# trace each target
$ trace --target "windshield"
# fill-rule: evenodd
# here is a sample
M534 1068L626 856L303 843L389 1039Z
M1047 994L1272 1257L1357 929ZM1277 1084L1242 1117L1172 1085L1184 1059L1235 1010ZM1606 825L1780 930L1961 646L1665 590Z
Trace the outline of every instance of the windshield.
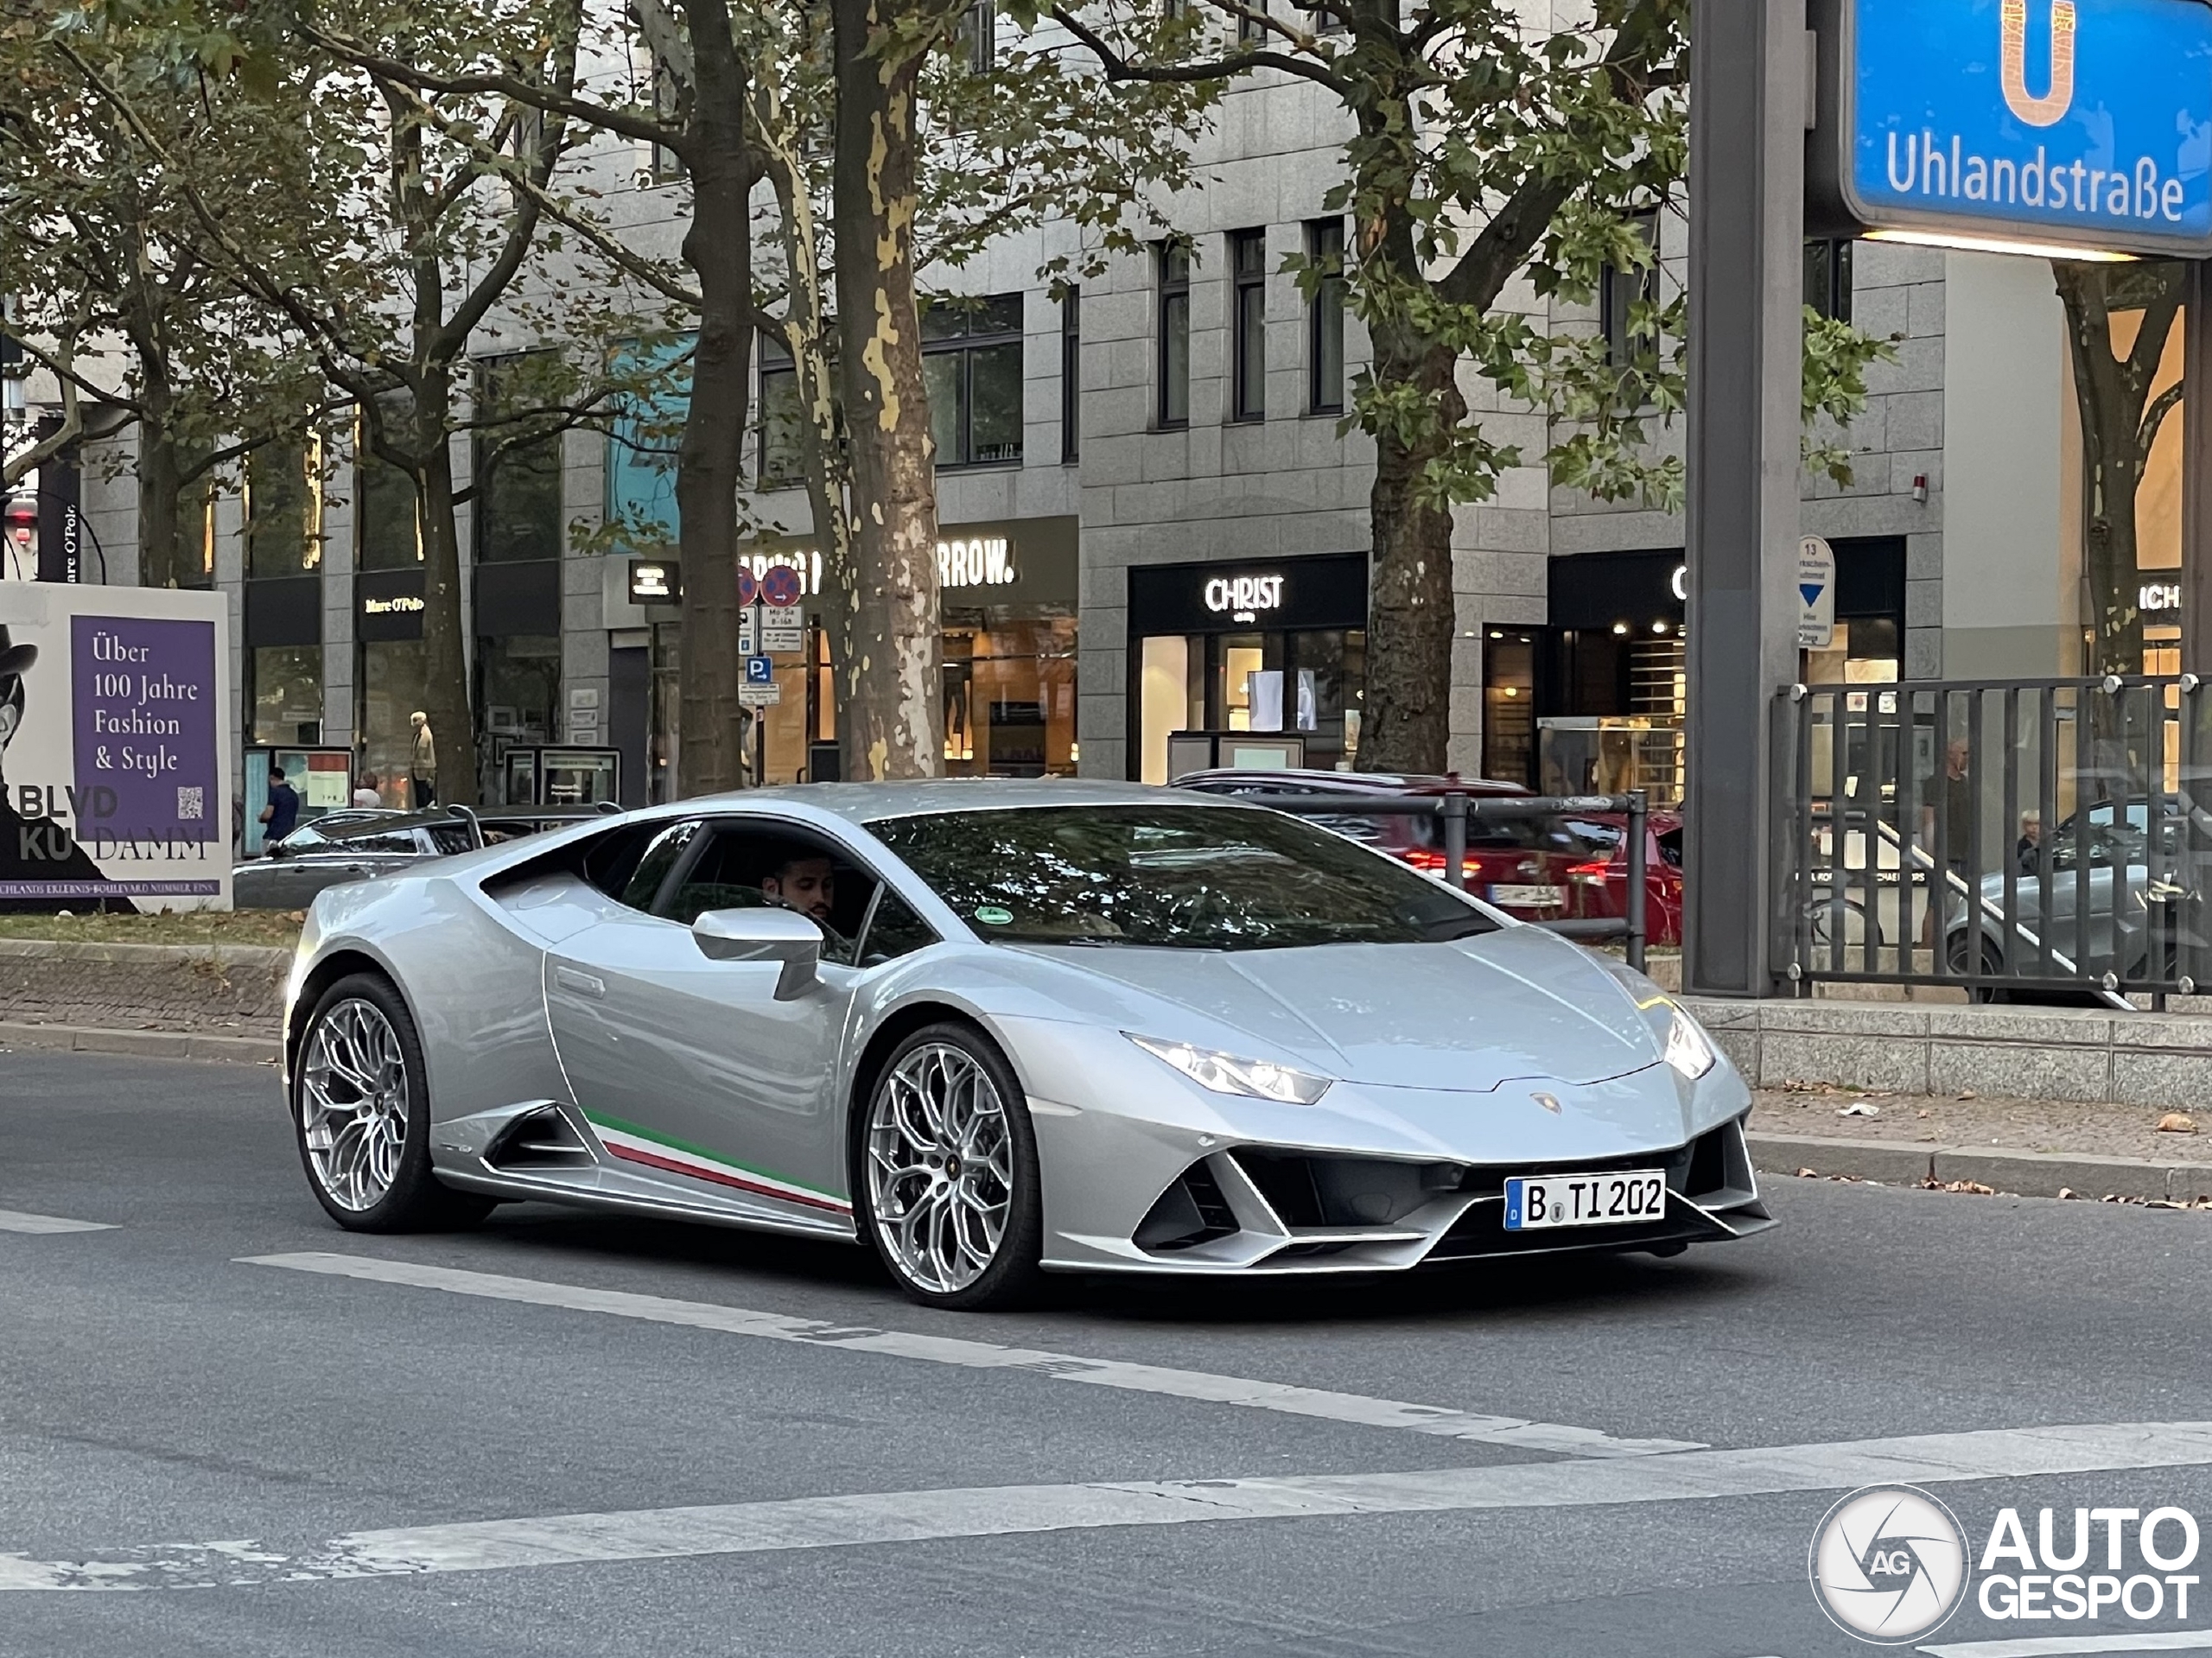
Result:
M1272 813L1166 804L983 810L893 818L868 827L981 935L997 942L1243 950L1331 944L1436 942L1491 931L1497 925L1482 912L1433 881L1305 823Z

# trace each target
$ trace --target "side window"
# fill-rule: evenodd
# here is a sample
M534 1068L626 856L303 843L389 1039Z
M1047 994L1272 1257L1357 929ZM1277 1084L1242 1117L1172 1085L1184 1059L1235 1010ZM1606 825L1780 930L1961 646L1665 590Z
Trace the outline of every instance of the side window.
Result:
M441 825L427 830L434 851L440 854L453 855L474 849L474 841L466 827L456 823L450 827Z
M351 837L334 844L338 851L357 854L419 854L423 848L413 830L402 830Z
M594 840L584 851L582 865L582 878L604 894L620 900L646 849L658 835L666 832L661 824L645 823L631 825Z
M854 948L878 881L830 841L794 825L725 823L715 826L711 839L685 871L678 886L657 912L687 926L708 911L775 906L794 910L815 920L823 931L823 960L841 965L853 965Z
M666 879L701 827L697 819L677 823L663 832L644 853L614 895L628 907L651 912Z
M1668 866L1679 869L1683 866L1683 831L1675 828L1658 835L1656 839L1660 858Z
M866 968L890 961L937 942L937 936L896 893L886 887L868 923L858 965Z

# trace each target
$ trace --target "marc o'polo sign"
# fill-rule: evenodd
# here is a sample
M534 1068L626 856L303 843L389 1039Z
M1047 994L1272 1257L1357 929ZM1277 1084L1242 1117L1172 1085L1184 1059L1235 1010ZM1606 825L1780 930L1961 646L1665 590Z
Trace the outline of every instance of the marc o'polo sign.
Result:
M1945 234L1971 234L2073 249L2202 257L2212 250L2212 5L2184 0L1840 0L1838 84L1840 186L1847 211L1866 226Z

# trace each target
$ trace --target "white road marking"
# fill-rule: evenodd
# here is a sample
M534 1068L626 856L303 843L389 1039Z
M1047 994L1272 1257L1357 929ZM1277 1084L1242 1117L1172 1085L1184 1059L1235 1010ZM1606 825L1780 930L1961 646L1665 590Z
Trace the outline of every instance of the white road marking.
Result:
M0 1210L0 1230L27 1234L60 1234L118 1229L111 1223L95 1223L26 1212Z
M88 1560L55 1561L0 1553L0 1590L134 1589L474 1572L1207 1521L1567 1508L1694 1501L1843 1489L1878 1483L1932 1483L2212 1464L2212 1422L2042 1427L1626 1458L1482 1466L1408 1473L1101 1483L858 1494L706 1506L484 1521L352 1533L297 1555L246 1542L130 1548Z
M1700 1442L1618 1438L1593 1429L1133 1363L1096 1359L964 1339L826 1322L712 1304L372 1258L318 1252L241 1258L244 1262L711 1330L735 1334L979 1369L1020 1370L1056 1380L1267 1410L1356 1425L1589 1458L1633 1457L1703 1449Z
M2042 1637L1923 1646L1916 1649L1935 1658L2061 1658L2064 1655L2158 1651L2198 1651L2212 1649L2212 1630L2199 1629Z

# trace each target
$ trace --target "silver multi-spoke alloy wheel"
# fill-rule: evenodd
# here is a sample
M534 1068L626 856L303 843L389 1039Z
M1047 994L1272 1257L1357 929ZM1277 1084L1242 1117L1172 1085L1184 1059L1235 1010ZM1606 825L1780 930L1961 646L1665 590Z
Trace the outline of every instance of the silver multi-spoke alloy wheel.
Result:
M1004 1101L991 1075L973 1054L950 1043L930 1042L912 1048L887 1073L874 1092L865 1139L870 1205L881 1245L900 1274L923 1291L943 1294L966 1289L990 1267L1004 1242L1014 1196L1015 1152Z
M353 996L326 1008L310 1034L300 1068L300 1106L302 1141L315 1178L333 1203L354 1213L369 1210L385 1198L399 1172L407 1134L410 1091L407 1064L398 1033L383 1009L368 1001Z

